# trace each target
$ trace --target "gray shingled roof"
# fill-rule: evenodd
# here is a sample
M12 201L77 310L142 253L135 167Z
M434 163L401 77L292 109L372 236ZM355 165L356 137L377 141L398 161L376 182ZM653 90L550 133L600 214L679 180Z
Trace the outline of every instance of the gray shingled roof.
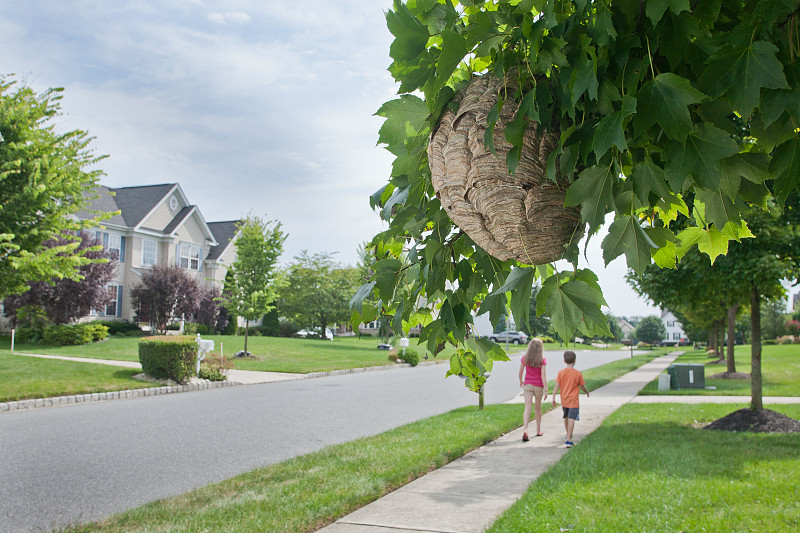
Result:
M186 206L181 209L165 228L163 228L163 233L168 235L172 233L190 214L194 210L196 206Z
M218 259L230 242L236 235L238 231L237 226L240 222L240 220L233 220L235 221L210 222L207 224L214 236L218 244L210 249L206 260L214 260Z
M173 183L143 186L125 187L111 190L116 193L116 203L122 211L122 214L126 223L129 227L136 227L152 209L177 185Z
M97 186L95 191L99 196L91 200L87 208L76 213L76 216L82 219L89 219L97 216L89 211L93 210L107 213L121 210L117 204L114 197L111 192L113 190L103 186ZM118 214L102 222L120 226L126 226L125 220Z

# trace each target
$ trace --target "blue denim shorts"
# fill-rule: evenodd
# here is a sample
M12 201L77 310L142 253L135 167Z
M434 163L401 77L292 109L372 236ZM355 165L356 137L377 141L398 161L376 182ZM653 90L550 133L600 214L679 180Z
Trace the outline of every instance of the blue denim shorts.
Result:
M579 420L579 408L572 408L562 407L563 413L563 418L571 418L569 419Z

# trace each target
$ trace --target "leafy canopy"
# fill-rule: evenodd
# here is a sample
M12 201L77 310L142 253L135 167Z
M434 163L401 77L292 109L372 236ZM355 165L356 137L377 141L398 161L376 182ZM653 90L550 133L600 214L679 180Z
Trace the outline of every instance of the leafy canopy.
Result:
M97 260L87 257L88 248L79 248L80 239L60 240L56 246L49 246L44 243L73 231L96 226L100 220L82 213L80 220L74 215L86 209L102 172L98 170L87 170L103 158L93 154L89 147L92 138L85 132L78 130L62 133L56 132L54 122L60 111L61 89L50 89L39 95L26 86L17 86L13 78L0 76L0 298L24 292L34 282L65 278L77 281L81 279L80 268Z
M388 312L396 329L423 323L421 340L435 354L448 342L462 347L472 332L472 312L489 313L493 323L509 305L517 323L527 323L528 297L534 282L541 283L536 313L549 315L558 334L568 340L576 331L588 336L609 333L601 308L606 305L594 274L576 267L559 272L556 265L526 265L495 260L453 225L433 192L427 158L429 136L445 107L457 105L452 97L477 74L502 77L514 68L520 79L516 94L502 94L488 117L487 148L493 150L491 133L500 107L510 98L521 102L520 111L502 132L513 146L506 163L513 174L521 153L522 131L533 124L560 133L560 147L550 156L546 172L553 181L558 172L570 178L565 204L579 207L592 239L610 212L615 219L601 245L605 263L624 255L630 269L640 273L652 262L672 269L694 245L712 261L727 252L729 242L752 237L742 215L749 205L761 205L772 195L780 208L800 181L800 77L796 1L581 0L397 0L385 18L393 36L390 71L399 84L399 97L383 105L376 113L385 118L378 139L395 157L388 183L371 196L371 204L390 225L371 242L378 256L372 277L353 297L354 322ZM485 381L485 373L475 365L467 369L473 388ZM577 243L565 251L565 258L577 265ZM468 348L495 359L504 355L476 347ZM672 223L678 219L688 222L673 230Z

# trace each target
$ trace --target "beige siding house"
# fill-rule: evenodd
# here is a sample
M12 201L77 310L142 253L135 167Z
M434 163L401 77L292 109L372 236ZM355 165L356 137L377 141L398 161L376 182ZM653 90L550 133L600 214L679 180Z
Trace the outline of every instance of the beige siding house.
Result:
M238 220L207 223L198 207L190 203L179 184L169 184L117 188L97 187L98 198L94 199L86 212L77 214L88 218L92 216L90 211L119 212L94 230L96 236L118 261L117 276L111 287L116 299L104 309L96 311L99 317L135 321L137 312L131 305L130 289L141 280L142 273L158 264L171 264L187 270L203 288L221 288L229 265L236 259L234 243L238 233Z

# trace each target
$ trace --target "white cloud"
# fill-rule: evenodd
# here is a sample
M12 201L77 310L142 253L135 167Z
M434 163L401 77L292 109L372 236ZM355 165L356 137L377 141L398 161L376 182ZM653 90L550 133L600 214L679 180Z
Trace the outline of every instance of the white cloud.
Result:
M244 12L224 13L213 12L208 14L208 19L212 22L218 24L229 24L227 23L245 24L251 22L251 16Z

